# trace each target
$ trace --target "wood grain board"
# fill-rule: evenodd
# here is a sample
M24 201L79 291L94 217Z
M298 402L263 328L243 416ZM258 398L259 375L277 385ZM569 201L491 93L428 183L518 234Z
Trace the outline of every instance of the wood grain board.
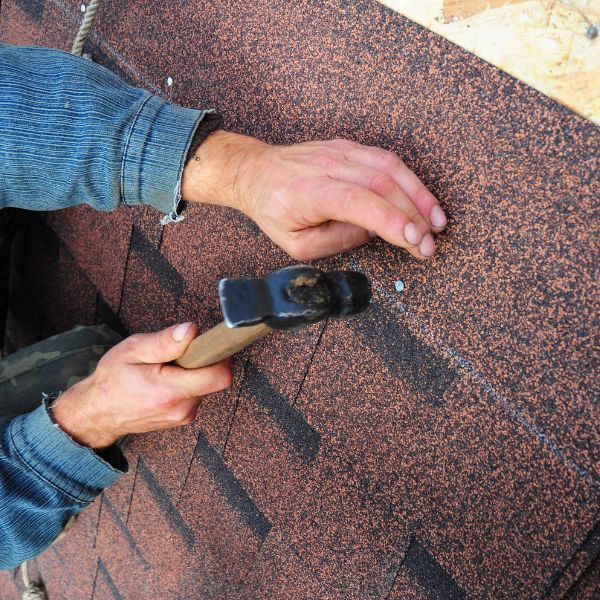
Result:
M475 54L594 122L600 125L600 34L593 38L593 26L600 27L600 0L418 0L378 0L388 7Z

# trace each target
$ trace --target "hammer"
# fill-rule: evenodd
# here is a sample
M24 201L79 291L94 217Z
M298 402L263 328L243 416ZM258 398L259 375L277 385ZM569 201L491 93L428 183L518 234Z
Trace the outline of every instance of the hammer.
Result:
M184 355L174 362L183 368L196 368L213 364L237 352L274 330L288 330L314 323L329 317L341 317L360 313L368 307L371 299L371 288L369 280L364 274L353 271L339 271L325 272L306 265L298 265L281 269L261 278L222 279L219 283L218 290L224 321L193 340Z

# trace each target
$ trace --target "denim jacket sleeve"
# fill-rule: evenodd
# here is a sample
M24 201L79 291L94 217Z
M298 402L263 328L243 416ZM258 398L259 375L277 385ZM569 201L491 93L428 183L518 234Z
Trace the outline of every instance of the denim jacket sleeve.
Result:
M100 210L113 210L120 204L132 206L146 203L167 214L166 222L176 219L181 176L191 141L200 122L210 112L177 107L146 91L130 86L110 71L92 62L61 51L38 47L17 47L0 43L0 208L9 206L35 210L53 210L84 203Z
M208 112L176 107L145 91L128 85L103 67L60 51L35 47L15 47L0 43L0 208L9 206L35 210L52 210L83 203L100 210L112 210L121 204L132 206L148 204L165 213L167 221L175 219L179 197L179 183L189 147L198 126ZM50 545L70 517L86 506L106 487L127 471L127 463L119 450L111 457L98 454L78 444L53 424L45 402L35 411L0 422L0 569L10 568L39 553Z
M51 544L65 525L69 518L87 506L100 492L128 470L127 461L117 448L109 462L88 448L78 444L52 422L46 400L35 410L0 423L0 569L13 568L21 562L38 554Z

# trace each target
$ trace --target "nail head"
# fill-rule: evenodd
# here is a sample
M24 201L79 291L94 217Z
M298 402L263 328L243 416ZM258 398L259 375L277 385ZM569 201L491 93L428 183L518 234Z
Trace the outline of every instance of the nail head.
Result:
M404 291L405 287L405 285L404 281L400 280L397 280L395 283L395 288L397 292L401 292Z
M82 13L86 11L86 6L85 4L81 4L80 6L80 10Z
M173 81L172 77L169 76L166 81L167 85L167 86L171 87L173 85Z

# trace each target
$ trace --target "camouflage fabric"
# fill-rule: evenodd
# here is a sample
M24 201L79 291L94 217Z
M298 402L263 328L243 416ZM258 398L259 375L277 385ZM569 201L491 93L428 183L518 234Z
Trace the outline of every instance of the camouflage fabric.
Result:
M0 340L4 339L5 332L6 316L9 293L9 278L11 258L11 252L14 240L29 216L27 211L14 208L5 208L0 211Z
M0 418L8 417L33 411L40 405L43 393L52 394L67 389L93 372L100 358L112 347L121 341L123 337L104 325L99 326L78 326L67 332L54 336L18 351L0 360Z

